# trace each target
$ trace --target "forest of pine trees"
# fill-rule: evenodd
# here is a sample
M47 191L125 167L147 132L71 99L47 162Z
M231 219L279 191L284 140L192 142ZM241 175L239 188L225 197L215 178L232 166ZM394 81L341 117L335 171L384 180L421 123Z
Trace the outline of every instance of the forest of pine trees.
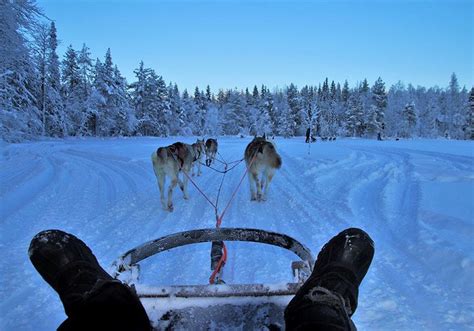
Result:
M306 85L300 88L291 83L286 88L270 90L267 86L255 86L250 89L212 90L208 85L205 90L180 91L176 84L168 83L153 69L140 62L134 72L134 82L127 82L113 61L112 53L109 48L103 58L92 60L89 49L84 43L79 50L69 46L62 59L57 55L58 33L54 23L41 24L41 12L32 0L0 1L0 107L0 138L7 141L20 141L40 136L56 137L75 136L141 136L194 135L198 136L270 134L287 137L303 135L309 126L317 136L340 136L376 138L379 133L383 136L408 138L413 137L464 139L474 139L474 89L461 88L454 72L446 88L405 85L400 82L388 88L380 77L371 84L365 79L351 88L346 80L343 84L327 79L317 86Z

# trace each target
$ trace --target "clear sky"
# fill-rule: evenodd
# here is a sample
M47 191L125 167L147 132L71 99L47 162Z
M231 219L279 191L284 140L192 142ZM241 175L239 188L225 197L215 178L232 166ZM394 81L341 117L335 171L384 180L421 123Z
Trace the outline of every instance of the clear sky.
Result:
M326 77L342 83L346 78L352 86L366 77L371 85L380 75L388 86L399 80L416 85L446 87L452 72L457 74L460 84L469 88L474 85L474 0L437 0L307 1L261 1L241 0L203 1L181 0L169 1L147 0L38 0L38 4L47 16L55 21L61 43L59 50L60 58L69 44L79 50L84 42L90 47L93 56L103 59L106 49L110 46L113 60L129 82L134 81L133 71L142 59L146 66L154 69L168 82L176 82L181 89L193 90L196 85L201 88L209 84L214 92L219 88L242 88L264 84L271 88L284 86L292 82L301 87L307 84L316 85Z

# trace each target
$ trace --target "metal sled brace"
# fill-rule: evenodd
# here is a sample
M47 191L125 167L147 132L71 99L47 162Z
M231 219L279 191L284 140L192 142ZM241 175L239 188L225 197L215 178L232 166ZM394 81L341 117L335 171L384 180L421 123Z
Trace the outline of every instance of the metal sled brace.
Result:
M258 229L238 228L213 228L211 229L201 229L181 232L163 237L150 241L128 251L114 263L115 271L114 278L129 279L131 283L138 279L140 271L139 262L153 255L178 247L186 245L206 242L237 241L253 242L277 246L289 250L298 256L301 260L292 262L294 279L293 283L269 285L255 284L194 285L183 285L159 287L146 287L146 291L137 286L137 293L140 298L162 298L171 297L175 298L232 297L258 297L294 295L298 289L310 274L314 265L314 259L308 248L290 236Z

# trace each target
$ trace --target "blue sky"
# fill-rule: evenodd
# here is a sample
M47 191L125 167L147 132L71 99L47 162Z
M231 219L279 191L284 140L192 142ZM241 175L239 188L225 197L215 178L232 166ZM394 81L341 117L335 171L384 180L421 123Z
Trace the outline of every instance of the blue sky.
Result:
M474 1L412 1L376 0L370 1L238 1L228 0L224 1L82 0L37 0L47 16L56 22L61 45L59 51L61 58L67 45L71 44L78 50L84 42L90 47L94 57L103 58L107 48L111 48L113 60L130 83L134 78L133 71L142 59L146 66L154 69L168 81L176 82L181 89L193 89L196 85L202 88L209 84L214 91L220 88L241 88L264 84L269 87L284 86L292 82L300 87L307 84L316 85L326 77L342 83L346 78L351 86L367 77L371 85L380 75L388 86L398 81L426 86L447 86L451 73L455 71L461 85L474 86L474 25L473 21Z

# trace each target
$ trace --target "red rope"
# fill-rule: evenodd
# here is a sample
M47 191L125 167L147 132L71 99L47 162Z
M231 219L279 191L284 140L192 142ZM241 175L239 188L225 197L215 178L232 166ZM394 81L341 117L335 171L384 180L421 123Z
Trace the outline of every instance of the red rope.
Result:
M220 226L222 222L223 217L225 213L229 207L233 199L236 194L249 170L249 169L253 163L256 157L257 153L256 152L248 166L247 168L246 166L246 170L240 180L239 183L233 193L225 208L221 214L217 219L216 224L216 228L220 228ZM226 262L227 256L227 251L224 241L223 243L223 254L222 256L218 262L217 266L214 270L209 279L210 284L214 284L216 275L218 274L223 266Z
M193 185L205 198L215 209L217 212L217 207L210 199L198 186L187 173L183 171L183 172L185 175L190 181Z
M190 180L193 185L205 198L210 204L214 207L216 215L216 228L220 228L224 214L225 214L241 185L243 181L255 159L257 155L256 152L251 161L245 171L227 204L220 216L218 216L217 205L213 203L210 199L198 186L184 170L183 172L186 177ZM223 254L218 262L217 266L212 273L209 279L209 284L214 284L217 275L225 264L227 259L227 249L223 241Z
M249 169L253 162L255 158L256 154L255 155L247 168L246 166L246 170L240 180L239 183L233 193L231 197L223 211L221 215L217 220L216 227L219 228L221 224L223 216L229 207L232 201L236 194L249 170Z

